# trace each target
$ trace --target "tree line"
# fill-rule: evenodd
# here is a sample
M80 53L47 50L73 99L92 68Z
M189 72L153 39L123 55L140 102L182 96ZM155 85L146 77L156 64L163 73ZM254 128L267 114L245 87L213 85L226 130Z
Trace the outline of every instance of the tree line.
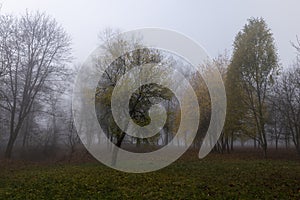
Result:
M71 44L71 38L55 20L44 13L34 12L27 12L20 17L9 15L0 14L0 149L6 158L11 158L14 152L24 152L29 149L39 150L43 155L50 156L60 151L67 151L70 156L78 149L83 149L73 123L71 103L72 85L78 67L72 67ZM281 66L272 33L263 18L251 18L236 36L233 45L233 52L231 56L226 52L213 59L212 63L207 63L205 67L209 69L209 65L217 66L225 83L227 98L227 112L225 125L220 138L215 147L215 151L224 152L232 151L238 141L245 142L253 142L252 146L261 148L265 157L268 149L273 143L277 147L283 142L286 147L294 146L300 156L300 61L298 57L300 53L300 41L291 44L298 53L292 66ZM172 140L178 129L181 115L179 102L169 89L156 84L149 84L141 86L132 96L129 103L129 110L130 116L135 123L141 126L145 126L151 122L148 111L153 104L159 103L164 106L167 116L166 123L158 134L150 138L142 139L128 135L118 127L112 116L111 103L111 96L114 88L121 77L134 67L149 63L156 64L165 69L164 78L177 80L173 83L180 85L180 81L169 69L174 68L181 72L189 81L198 97L201 112L198 133L194 141L193 147L199 148L210 122L211 110L211 104L207 88L201 76L189 63L170 53L143 47L142 38L134 38L130 41L120 37L110 39L112 35L116 35L117 31L107 29L100 34L99 39L103 42L101 59L95 59L95 63L100 70L107 66L95 92L96 102L96 110L99 123L109 139L118 146L133 151L138 151L143 147L144 151L149 151L165 145L171 142L184 146L189 134L177 141ZM121 52L122 56L113 61L114 55ZM138 50L127 51L133 47ZM192 112L194 108L188 108ZM100 139L96 141L101 143Z

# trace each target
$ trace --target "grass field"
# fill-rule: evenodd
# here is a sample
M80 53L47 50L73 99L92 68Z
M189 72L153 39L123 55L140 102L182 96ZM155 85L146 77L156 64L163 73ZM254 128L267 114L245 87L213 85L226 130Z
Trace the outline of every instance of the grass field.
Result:
M111 199L300 199L300 162L296 160L278 159L273 159L265 160L249 156L219 155L213 154L202 160L198 160L195 151L187 154L181 159L172 164L168 167L158 171L144 174L130 174L116 171L96 162L81 164L46 164L24 163L6 163L1 165L0 180L0 199Z

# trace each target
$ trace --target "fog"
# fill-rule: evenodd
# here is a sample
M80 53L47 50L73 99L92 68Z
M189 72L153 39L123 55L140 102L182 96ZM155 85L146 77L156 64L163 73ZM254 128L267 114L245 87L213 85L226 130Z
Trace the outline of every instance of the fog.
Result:
M300 35L300 15L299 11L300 3L298 0L289 0L285 1L277 0L246 0L242 1L238 0L219 1L215 0L197 1L196 0L176 2L170 0L162 1L133 0L125 1L110 0L110 1L97 0L85 1L33 0L7 0L2 2L2 7L1 12L17 14L24 13L25 9L45 11L63 25L67 32L72 36L74 56L77 62L83 62L92 51L96 48L99 43L98 37L99 31L107 27L118 28L124 31L144 27L158 27L170 29L181 32L192 38L204 47L211 56L215 57L225 49L231 51L234 38L238 31L242 29L248 18L253 17L263 17L273 32L281 63L285 66L291 64L295 54L295 50L291 47L290 42L296 40L296 35Z

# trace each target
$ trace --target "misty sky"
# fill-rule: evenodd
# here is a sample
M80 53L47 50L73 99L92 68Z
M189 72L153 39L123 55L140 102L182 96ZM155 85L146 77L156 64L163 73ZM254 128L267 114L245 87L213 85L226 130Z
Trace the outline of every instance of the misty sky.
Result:
M144 27L156 27L172 29L180 32L192 38L204 47L210 56L214 57L225 49L232 50L232 44L235 36L250 17L263 17L273 32L280 58L280 62L286 65L290 64L295 57L295 51L291 46L290 41L296 41L296 35L300 35L300 0L294 0L213 0L199 1L151 0L109 0L105 1L97 0L88 0L84 1L72 0L0 0L2 3L1 13L23 14L27 8L30 11L40 10L45 12L55 18L66 30L71 35L73 42L73 51L76 58L75 62L83 62L99 43L97 34L106 27L119 28L124 31Z

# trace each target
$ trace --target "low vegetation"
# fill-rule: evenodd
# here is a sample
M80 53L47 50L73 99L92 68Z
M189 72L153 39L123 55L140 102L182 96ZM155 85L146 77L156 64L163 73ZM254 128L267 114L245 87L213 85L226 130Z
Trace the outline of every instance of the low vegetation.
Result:
M226 155L213 154L202 160L198 160L196 152L188 152L185 156L168 167L156 172L141 174L130 174L113 170L99 163L93 162L82 164L51 164L7 163L1 167L0 178L0 199L300 199L300 164L299 160L283 160L274 151L272 159L261 159L255 154L244 152Z

